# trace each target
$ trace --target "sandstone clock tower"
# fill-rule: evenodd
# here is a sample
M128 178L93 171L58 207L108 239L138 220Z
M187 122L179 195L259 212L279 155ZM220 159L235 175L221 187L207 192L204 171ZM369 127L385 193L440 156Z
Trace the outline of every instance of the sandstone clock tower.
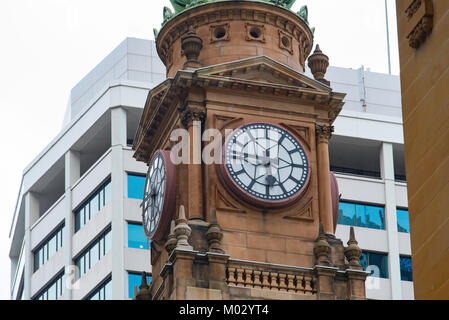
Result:
M151 249L153 281L149 288L143 283L136 299L365 299L365 274L358 262L361 252L352 230L347 247L334 236L338 203L338 188L329 168L328 142L333 132L332 125L343 105L344 94L333 91L325 77L328 60L317 45L312 56L313 33L308 24L306 6L297 14L289 9L295 1L175 1L175 14L166 8L164 12L165 21L157 36L157 51L167 69L167 79L149 93L133 147L136 159L148 163L149 168L142 207L145 233L152 241ZM315 79L303 75L307 59Z

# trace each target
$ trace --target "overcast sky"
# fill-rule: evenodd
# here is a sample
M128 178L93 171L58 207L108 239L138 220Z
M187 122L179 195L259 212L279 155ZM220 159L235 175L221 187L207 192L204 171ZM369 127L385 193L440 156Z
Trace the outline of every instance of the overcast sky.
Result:
M0 187L2 209L0 217L0 299L9 299L10 268L9 253L9 233L23 170L34 158L60 131L66 106L71 88L121 42L127 37L153 39L153 27L161 27L163 6L170 6L169 0L0 0L0 106L1 110L0 134L4 138L0 164L3 171ZM385 13L384 0L298 0L293 8L296 12L304 4L308 4L310 25L316 28L315 41L330 58L331 65L356 69L363 65L373 71L388 73ZM393 74L399 73L395 8L395 0L388 0Z

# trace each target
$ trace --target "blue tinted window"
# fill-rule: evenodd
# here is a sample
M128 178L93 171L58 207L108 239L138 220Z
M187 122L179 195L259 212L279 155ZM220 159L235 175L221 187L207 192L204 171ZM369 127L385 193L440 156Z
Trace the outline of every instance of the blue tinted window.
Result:
M400 258L400 262L401 280L404 281L413 281L412 263L412 259L409 257L405 257L401 256Z
M140 224L133 224L129 223L128 226L128 247L132 248L143 249L149 249L149 242L146 237L144 233L143 226Z
M362 204L357 204L345 202L340 202L339 207L339 211L338 224L361 227L385 230L384 213L384 208L379 206L375 206Z
M369 205L365 206L366 210L366 219L367 217L366 227L374 229L381 229L381 230L385 229L384 222L384 208L376 206L367 206Z
M370 276L374 277L385 278L389 278L388 267L388 256L387 254L368 252L363 252L360 259L360 263L364 270L370 272Z
M128 288L130 289L128 291L129 295L128 295L131 300L134 296L134 287L137 286L138 290L140 286L142 281L142 274L130 273L128 275L128 280L129 284ZM152 278L151 276L147 276L147 284L150 285Z
M146 178L144 177L146 176L140 176L128 174L128 198L139 199L143 199L144 187Z
M397 212L398 232L409 233L410 233L409 217L409 213L408 210L398 209Z
M349 203L341 202L339 208L339 212L338 223L341 224L345 225L354 226L356 225L355 204Z
M357 204L356 207L357 222L356 226L361 227L366 227L366 214L365 209L367 208L363 205Z

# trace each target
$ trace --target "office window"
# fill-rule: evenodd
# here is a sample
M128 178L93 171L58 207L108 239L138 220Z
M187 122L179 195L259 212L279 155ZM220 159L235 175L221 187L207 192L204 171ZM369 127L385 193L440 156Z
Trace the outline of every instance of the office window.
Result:
M80 278L86 273L99 261L108 253L111 247L111 227L108 230L104 232L87 248L75 259L75 264L79 271L79 276Z
M404 281L413 281L412 262L412 261L411 257L401 256L400 257L400 262L401 280Z
M397 209L397 218L398 228L398 232L409 233L410 233L409 214L408 210L406 209Z
M129 298L131 298L131 300L134 296L134 288L136 285L138 289L139 288L141 284L142 280L142 274L134 273L128 273L128 278L129 288L128 292L129 294ZM152 276L148 274L147 279L147 283L149 286L152 280Z
M128 248L147 249L147 251L150 247L150 242L146 237L143 228L142 224L132 223L128 223Z
M385 278L389 278L388 267L388 255L386 254L370 252L363 252L360 259L360 263L364 270L370 272L370 276L374 277Z
M380 206L376 206L370 205L360 204L345 202L340 202L338 224L361 227L385 230L384 212L384 208Z
M146 177L144 176L128 174L128 198L137 199L143 199L144 188L145 184Z
M87 300L112 300L112 289L111 285L112 277L110 277L106 280L85 299Z
M63 241L64 223L54 232L36 249L35 249L33 253L34 257L34 273L47 262L63 245Z
M86 223L90 220L110 201L111 197L111 181L110 179L99 187L92 196L82 203L80 207L75 211L75 232L79 231Z
M64 282L63 277L64 279L64 272L63 272L52 281L42 290L39 293L33 300L56 300L63 295L64 291L64 285L63 287Z

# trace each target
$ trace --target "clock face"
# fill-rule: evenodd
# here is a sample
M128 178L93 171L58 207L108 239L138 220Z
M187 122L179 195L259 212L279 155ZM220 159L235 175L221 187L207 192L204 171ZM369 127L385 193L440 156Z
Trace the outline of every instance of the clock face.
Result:
M170 155L168 151L157 151L151 160L145 184L144 195L142 206L143 211L142 214L144 231L147 238L154 240L159 240L170 222L173 215L175 180L175 171L174 166L170 160Z
M308 157L301 143L289 132L277 126L265 123L252 123L236 129L227 139L224 146L222 171L225 182L236 194L248 202L256 206L270 208L276 208L286 206L297 200L306 188L310 178L310 170Z

